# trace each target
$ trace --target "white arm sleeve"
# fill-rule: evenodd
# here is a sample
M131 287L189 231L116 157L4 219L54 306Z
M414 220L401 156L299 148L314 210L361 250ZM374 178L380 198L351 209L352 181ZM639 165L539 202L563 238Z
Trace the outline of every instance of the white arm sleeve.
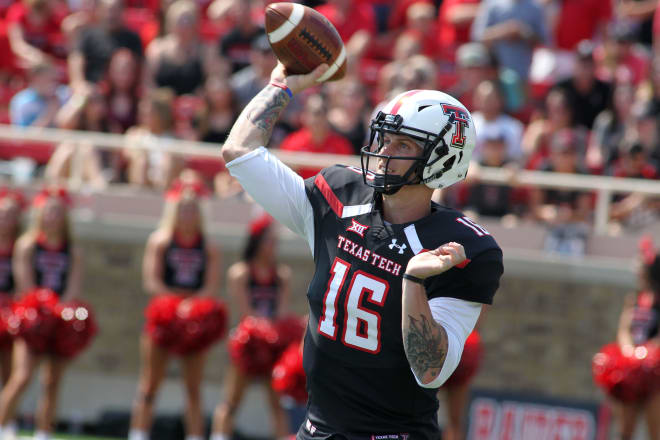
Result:
M271 215L281 223L306 240L313 254L314 248L314 225L313 208L307 197L303 179L262 146L248 153L229 162L226 166L232 176L237 179L247 193Z
M415 376L416 381L421 387L428 388L438 388L449 378L459 364L465 342L467 338L474 328L481 312L482 304L453 298L442 297L429 300L429 304L433 318L440 325L444 328L447 334L448 344L447 354L442 368L438 376L432 381L423 385L419 378Z

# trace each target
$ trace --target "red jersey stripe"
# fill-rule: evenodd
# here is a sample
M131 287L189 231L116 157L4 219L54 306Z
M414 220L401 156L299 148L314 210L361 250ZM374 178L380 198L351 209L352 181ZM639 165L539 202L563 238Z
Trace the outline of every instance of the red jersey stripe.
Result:
M337 216L341 218L343 213L344 206L337 197L332 190L330 186L325 179L321 174L317 174L314 182L316 187L319 189L330 206Z

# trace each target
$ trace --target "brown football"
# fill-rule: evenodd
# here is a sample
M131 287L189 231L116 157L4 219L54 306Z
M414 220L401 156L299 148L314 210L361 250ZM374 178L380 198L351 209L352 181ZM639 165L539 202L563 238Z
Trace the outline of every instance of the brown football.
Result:
M309 73L319 65L325 63L331 67L318 81L331 81L340 79L346 74L346 51L342 40L335 28L323 15L313 9L297 3L281 2L268 5L265 14L265 27L271 47L277 57L287 69L287 73L298 74Z

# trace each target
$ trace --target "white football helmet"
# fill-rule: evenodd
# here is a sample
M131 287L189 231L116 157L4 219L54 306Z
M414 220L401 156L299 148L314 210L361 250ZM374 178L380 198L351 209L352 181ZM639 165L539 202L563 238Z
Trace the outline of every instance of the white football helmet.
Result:
M469 111L456 99L442 92L431 90L412 90L400 94L387 103L371 122L370 127L371 131L369 144L361 149L362 169L365 183L379 192L393 194L404 185L425 183L429 188L444 188L465 179L476 140L476 131ZM379 154L383 146L383 136L385 132L409 136L424 148L422 156L412 157L391 156ZM404 159L415 161L403 176L391 175L369 171L369 158ZM375 151L371 151L375 140L377 141Z

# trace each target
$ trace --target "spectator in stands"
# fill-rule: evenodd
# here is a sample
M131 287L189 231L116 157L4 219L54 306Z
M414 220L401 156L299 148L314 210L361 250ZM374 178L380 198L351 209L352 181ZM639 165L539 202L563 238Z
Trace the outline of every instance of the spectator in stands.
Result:
M158 89L150 91L139 103L139 124L126 132L124 154L128 162L128 181L134 184L164 189L168 187L179 174L183 167L183 163L180 157L173 153L160 150L159 147L166 145L168 139L173 139L174 117L172 112L174 96L169 89ZM154 148L150 150L133 148L140 146L150 146Z
M199 36L199 13L196 4L191 0L177 0L169 6L166 16L166 34L152 41L146 51L146 65L147 69L146 78L148 86L163 87L171 88L176 95L193 94L203 85L205 73L200 41Z
M614 90L612 108L607 109L600 113L595 120L587 151L586 163L590 170L599 171L608 171L619 156L619 150L626 131L630 130L634 123L633 107L635 96L634 88L628 83L617 84Z
M466 210L473 213L477 216L502 217L513 213L514 209L513 200L513 190L511 186L479 182L479 167L472 167L466 181L467 191ZM515 162L512 161L507 152L509 139L507 138L508 134L500 125L488 125L478 129L481 154L477 162L480 166L515 169Z
M196 125L199 131L200 140L205 142L224 143L234 122L238 116L238 109L235 96L227 78L209 77L206 81L204 87L204 105L201 113L196 116Z
M649 154L650 159L656 166L660 165L660 128L658 119L659 113L652 103L646 102L640 102L635 105L633 111L635 124L631 136L637 140Z
M559 52L566 52L572 59L575 49L582 40L588 40L601 41L606 33L606 28L613 14L612 0L582 0L578 1L563 1L557 2L559 7L557 19L553 31L555 45Z
M64 183L64 179L71 177L71 165L76 154L80 155L81 176L76 176L88 182L93 189L104 189L111 180L118 178L120 162L120 155L113 150L107 151L101 151L88 142L64 142L59 144L48 162L45 172L45 178L50 181ZM57 126L64 129L85 130L99 132L107 132L109 127L108 114L106 99L100 91L100 87L89 88L84 91L78 89L59 111L56 117Z
M477 15L479 8L480 0L444 0L440 7L438 15L438 31L437 38L441 48L442 58L450 60L454 60L454 55L459 46L470 41L470 28Z
M167 192L167 200L159 227L149 237L144 254L142 270L144 288L151 297L166 294L178 295L185 298L177 310L182 309L188 299L198 297L216 297L220 283L220 251L210 240L204 226L204 217L200 205L200 199L205 193L201 183L193 178L182 176L182 180L175 182L181 188L172 187ZM147 440L157 392L166 376L172 353L166 348L159 346L146 331L141 337L141 354L142 364L137 393L133 407L129 440ZM204 438L205 425L203 416L200 391L208 349L203 349L181 355L182 372L185 398L185 418L186 440L199 440Z
M392 52L392 60L381 68L378 73L378 80L376 97L378 101L384 100L387 96L391 95L392 91L401 87L403 73L406 69L407 63L410 58L421 53L421 48L420 39L416 36L410 33L403 32L396 38Z
M54 2L46 0L22 0L15 3L8 9L6 18L7 32L10 47L19 67L29 69L39 64L48 62L53 63L56 57L64 58L65 52L64 43L60 29L60 23L67 11L58 9Z
M358 60L364 55L377 31L377 24L374 12L366 3L349 0L329 0L324 4L315 8L330 21L334 25L345 44L350 65L356 66L359 62Z
M367 88L363 85L357 77L343 79L341 82L332 82L326 84L329 103L328 119L333 130L343 136L351 142L353 149L353 154L359 155L362 148L366 144L367 131L369 124L369 119L371 108Z
M13 270L17 292L25 293L37 288L45 288L53 290L62 302L70 301L80 297L82 284L83 264L82 251L77 247L71 232L69 211L71 201L64 188L48 187L38 194L33 201L33 214L31 223L26 232L17 241L14 253ZM0 436L5 435L3 431L9 421L12 420L21 396L26 390L38 366L43 360L42 380L43 386L40 393L36 414L36 428L35 439L49 440L54 426L59 388L65 369L70 364L69 359L57 356L39 354L33 351L24 339L19 338L14 341L13 364L10 379L0 394Z
M513 69L523 80L527 80L531 63L533 49L538 44L549 44L549 34L541 6L534 0L489 0L481 3L478 13L471 30L472 39L483 43L492 48L501 66Z
M344 154L349 155L353 154L353 148L350 142L344 137L334 132L328 120L327 111L327 101L320 95L310 95L305 103L302 115L303 128L287 136L282 142L280 149L284 151L292 151L333 154ZM312 177L317 174L321 168L309 167L301 167L296 171L304 178Z
M426 56L434 58L438 56L440 52L439 43L437 37L439 31L435 20L436 16L436 10L435 5L421 1L417 1L408 8L406 14L406 32L411 32L419 38L421 47L421 53Z
M660 200L641 193L633 193L631 194L616 194L613 198L610 208L610 220L615 228L640 229L657 221L660 210ZM658 169L649 159L649 152L637 141L632 139L624 142L620 156L613 168L612 175L616 177L644 179L659 179Z
M419 54L411 56L407 61L405 66L402 70L400 78L401 82L399 86L406 90L413 90L418 89L433 90L437 89L437 72L436 63L427 56Z
M584 40L578 46L576 51L577 59L572 77L558 83L555 87L563 89L566 93L572 108L575 109L574 116L576 122L588 128L591 128L596 117L599 113L607 108L610 102L611 93L611 89L610 85L596 78L595 64L593 52L593 46L590 41Z
M627 22L632 26L635 32L634 37L635 41L640 42L649 49L653 43L653 16L658 5L656 0L621 0L617 6L617 18L622 21Z
M233 74L230 81L233 89L236 95L239 108L243 108L270 80L270 73L276 64L277 60L271 48L266 35L262 33L259 37L253 40L250 49L250 64L243 69Z
M86 27L82 30L78 44L69 55L69 78L73 87L79 87L86 82L96 83L103 79L112 56L118 49L124 47L130 49L141 61L143 57L143 50L140 38L137 34L124 26L122 18L123 8L123 0L99 0L95 11L97 16L95 25Z
M586 247L587 229L586 223L591 212L591 195L585 191L532 188L530 192L530 213L534 219L546 223L549 228L545 243L545 249L552 252L574 255L583 255ZM580 164L580 150L586 139L577 135L575 131L569 129L565 129L555 133L550 140L550 155L548 160L539 170L558 173L585 174Z
M456 52L456 58L457 68L456 81L449 89L449 93L461 101L470 110L474 109L473 95L480 83L489 80L497 81L504 100L504 108L509 112L515 112L520 110L525 101L524 86L518 76L512 69L500 67L491 51L481 43L472 42L461 45Z
M631 82L636 85L647 79L649 74L650 62L648 50L636 42L633 27L624 23L615 23L608 33L608 37L594 53L594 57L596 61L596 76L600 79L607 82L619 82L624 81Z
M248 0L230 3L230 14L234 25L232 29L221 38L219 47L220 55L230 61L232 65L232 71L236 72L247 67L251 64L251 48L254 40L258 38L264 34L264 29L255 22L252 17L251 12L252 1Z
M571 107L569 99L564 89L554 89L547 96L545 102L544 116L531 122L526 128L522 140L522 144L526 160L525 166L530 169L536 169L547 159L550 154L550 141L553 134L561 130L569 129L575 132L578 136L586 138L586 128L575 123L574 116L574 112L580 111ZM578 152L578 157L583 160L585 156L584 146L580 146Z
M21 126L53 127L55 123L55 117L61 106L65 103L69 96L69 90L66 86L58 85L56 72L53 66L47 63L42 63L31 68L29 72L29 84L27 88L19 92L10 100L10 123Z
M477 144L473 153L473 157L477 160L480 160L483 144L482 132L487 133L493 128L505 138L507 160L511 160L521 162L523 155L521 144L523 130L523 126L521 122L504 113L503 108L503 97L498 84L493 81L484 81L477 87L475 95L475 110L472 115L477 134Z
M133 52L126 48L122 48L113 53L108 70L106 85L106 97L108 105L108 118L109 130L114 133L123 133L137 123L138 104L141 92L140 84L141 76L140 61Z

